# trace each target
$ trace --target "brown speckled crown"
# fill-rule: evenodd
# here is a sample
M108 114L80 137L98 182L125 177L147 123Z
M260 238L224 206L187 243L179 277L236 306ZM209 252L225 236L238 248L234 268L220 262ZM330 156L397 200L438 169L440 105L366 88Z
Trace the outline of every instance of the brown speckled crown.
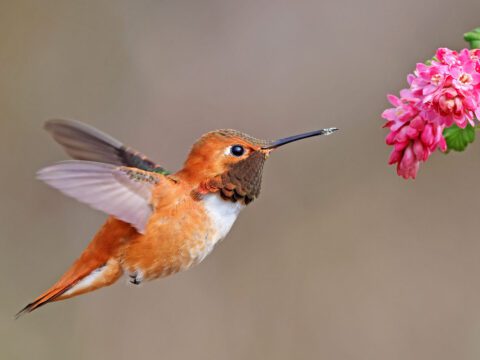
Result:
M274 141L258 139L239 131L231 129L221 129L211 132L221 135L229 137L236 137L244 140L254 145L255 146L261 147L265 147L270 146L273 142Z

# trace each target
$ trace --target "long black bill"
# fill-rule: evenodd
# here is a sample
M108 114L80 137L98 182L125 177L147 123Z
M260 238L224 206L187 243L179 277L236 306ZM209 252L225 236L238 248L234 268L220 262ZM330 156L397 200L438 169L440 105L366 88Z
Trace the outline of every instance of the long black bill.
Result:
M270 144L262 148L265 149L273 149L284 145L295 141L311 137L322 135L329 135L338 130L337 128L327 128L319 130L318 130L301 134L288 137L280 139L274 141Z

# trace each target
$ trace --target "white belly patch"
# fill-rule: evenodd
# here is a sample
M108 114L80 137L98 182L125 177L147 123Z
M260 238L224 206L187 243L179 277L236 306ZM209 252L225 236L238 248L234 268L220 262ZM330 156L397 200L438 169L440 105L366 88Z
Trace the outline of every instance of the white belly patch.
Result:
M211 222L212 228L205 236L203 244L193 247L190 251L193 263L198 263L204 259L213 249L215 245L227 235L232 227L240 212L246 205L239 203L240 202L235 203L223 200L218 194L209 194L204 197L203 202L206 212Z
M216 242L222 239L227 235L238 216L240 212L245 206L245 205L239 202L233 202L224 200L217 194L209 194L204 197L203 202L208 215L210 218L217 233L215 242Z

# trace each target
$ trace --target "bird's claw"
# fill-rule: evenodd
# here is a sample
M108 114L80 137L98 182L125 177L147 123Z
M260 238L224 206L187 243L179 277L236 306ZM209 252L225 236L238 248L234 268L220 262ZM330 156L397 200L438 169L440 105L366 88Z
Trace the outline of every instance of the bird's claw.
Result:
M129 282L135 285L140 285L142 281L141 277L139 276L137 272L135 272L130 274L129 273L129 278L130 278Z

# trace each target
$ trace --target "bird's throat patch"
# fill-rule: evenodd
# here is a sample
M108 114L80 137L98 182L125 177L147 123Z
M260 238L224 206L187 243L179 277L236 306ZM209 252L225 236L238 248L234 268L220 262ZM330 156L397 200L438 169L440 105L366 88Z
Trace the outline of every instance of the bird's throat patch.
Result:
M260 195L263 166L267 157L263 152L255 151L247 158L232 165L228 171L206 182L204 192L218 192L224 200L229 200L233 202L242 201L247 205Z

